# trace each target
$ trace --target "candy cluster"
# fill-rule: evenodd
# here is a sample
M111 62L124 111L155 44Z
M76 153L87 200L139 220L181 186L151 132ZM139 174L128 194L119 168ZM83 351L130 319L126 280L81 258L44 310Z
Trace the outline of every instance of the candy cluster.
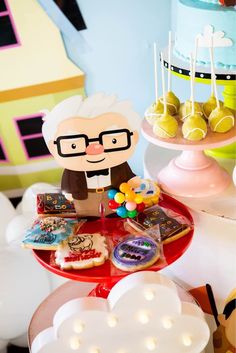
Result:
M110 189L108 192L108 198L110 199L108 204L110 208L116 212L118 216L119 216L123 218L129 217L127 218L135 218L138 213L143 211L145 207L145 205L143 201L143 196L139 194L135 193L135 192L130 186L128 183L122 183L119 188L119 190L114 189Z

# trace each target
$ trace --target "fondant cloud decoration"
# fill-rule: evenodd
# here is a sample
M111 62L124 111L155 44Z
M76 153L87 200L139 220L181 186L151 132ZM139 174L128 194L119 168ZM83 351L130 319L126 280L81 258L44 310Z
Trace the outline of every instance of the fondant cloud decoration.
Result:
M179 353L201 353L209 340L209 329L204 319L203 311L196 304L187 302L181 302L175 284L164 276L152 271L143 271L129 275L118 282L112 289L107 299L92 297L80 298L69 301L59 308L54 317L53 326L39 333L33 341L31 349L31 353L71 353L75 351L79 353L136 353L155 352L168 353L172 352Z
M214 29L212 25L207 25L204 27L203 34L198 34L198 43L199 47L211 47L211 41L213 41L213 47L226 47L231 46L233 45L233 41L230 39L225 37L225 33L222 31L218 31L214 32Z

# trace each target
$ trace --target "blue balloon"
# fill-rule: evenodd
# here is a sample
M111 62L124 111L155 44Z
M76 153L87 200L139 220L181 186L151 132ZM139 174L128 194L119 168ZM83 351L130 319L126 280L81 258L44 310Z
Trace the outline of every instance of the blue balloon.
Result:
M109 199L114 199L115 196L118 191L115 189L111 189L107 191L109 192L107 194Z
M127 216L127 209L123 206L121 206L117 208L116 211L116 212L119 217L126 218Z

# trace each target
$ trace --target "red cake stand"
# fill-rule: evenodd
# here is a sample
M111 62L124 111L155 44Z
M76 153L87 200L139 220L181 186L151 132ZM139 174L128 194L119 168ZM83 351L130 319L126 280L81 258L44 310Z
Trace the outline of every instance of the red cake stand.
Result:
M34 255L40 264L53 273L75 281L88 282L95 282L99 284L93 291L91 295L102 297L107 297L112 285L125 276L130 273L117 269L109 259L103 265L89 269L79 270L61 270L60 268L53 264L52 259L54 256L54 251L37 250L33 250ZM100 232L108 237L108 246L109 244L109 237L114 244L116 244L122 236L128 234L124 227L125 220L118 218L106 218L84 223L80 230L82 232ZM152 266L147 269L148 270L159 271L175 261L187 250L192 240L194 230L193 226L189 233L181 238L163 246L163 254L159 260ZM163 193L159 205L172 210L186 217L192 225L193 223L193 219L186 206L173 198Z

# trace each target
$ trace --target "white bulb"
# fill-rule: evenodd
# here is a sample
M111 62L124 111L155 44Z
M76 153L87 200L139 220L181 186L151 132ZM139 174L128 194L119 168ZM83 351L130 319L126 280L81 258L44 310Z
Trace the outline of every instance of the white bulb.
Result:
M182 336L182 341L184 346L188 347L192 345L192 339L190 335L185 334L185 335Z
M84 330L84 325L82 321L81 320L77 320L76 322L75 320L74 327L74 332L78 334L82 333Z
M80 348L81 342L79 338L75 336L73 337L71 337L70 342L70 348L73 350L78 350Z
M173 325L173 321L172 319L168 317L164 317L162 320L163 327L167 329L170 329Z
M140 311L138 314L138 321L143 324L147 324L149 321L149 314L145 311Z
M156 349L157 345L157 339L153 337L148 337L146 340L146 348L150 351L154 351Z
M116 316L112 315L110 315L109 317L108 315L107 322L108 326L112 328L117 326L118 322L118 318Z
M101 350L100 349L96 347L92 347L90 350L90 353L101 353Z
M149 301L152 301L155 297L155 291L153 289L149 288L145 290L144 295L145 299Z

